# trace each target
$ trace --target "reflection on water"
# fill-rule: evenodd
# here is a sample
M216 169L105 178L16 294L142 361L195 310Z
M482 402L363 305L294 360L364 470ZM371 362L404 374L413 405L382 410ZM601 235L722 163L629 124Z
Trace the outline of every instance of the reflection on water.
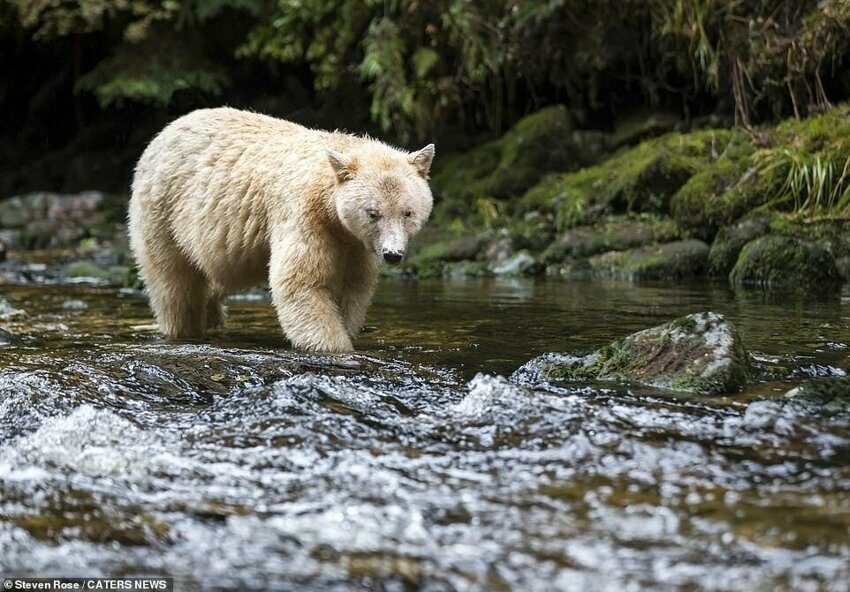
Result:
M254 301L231 302L230 330L203 343L168 344L155 336L144 300L101 287L4 287L2 295L30 314L1 324L20 338L0 348L0 573L7 575L172 574L184 589L273 590L848 590L850 579L850 421L846 415L826 415L789 405L779 396L802 379L850 371L850 292L821 300L729 291L720 285L650 286L611 282L490 281L387 282L381 286L356 355L331 357L298 354L283 347L270 305ZM741 396L701 401L618 384L584 384L528 390L501 378L542 351L587 352L617 337L702 309L724 313L737 325L755 357L761 380Z

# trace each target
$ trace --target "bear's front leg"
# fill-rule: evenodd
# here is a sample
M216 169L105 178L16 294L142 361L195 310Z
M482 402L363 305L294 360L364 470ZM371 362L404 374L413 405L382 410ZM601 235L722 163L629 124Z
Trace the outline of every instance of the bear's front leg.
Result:
M352 343L343 321L339 308L317 269L315 261L303 261L283 256L273 257L270 266L270 283L272 298L280 324L285 334L295 348L319 352L349 352L353 350Z

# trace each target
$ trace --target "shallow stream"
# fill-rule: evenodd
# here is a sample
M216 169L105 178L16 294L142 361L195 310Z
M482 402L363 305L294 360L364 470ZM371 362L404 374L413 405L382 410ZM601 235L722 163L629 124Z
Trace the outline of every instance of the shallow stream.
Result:
M0 347L0 575L173 575L178 590L611 590L849 590L850 586L850 418L790 406L781 396L804 379L850 373L850 291L823 298L730 291L726 286L706 283L673 286L602 282L508 280L383 282L354 356L310 356L284 348L269 303L244 299L230 303L229 330L202 343L168 343L158 339L142 297L92 286L1 286L0 294L29 315L0 322L15 338ZM586 353L614 339L694 311L722 312L737 326L756 361L758 381L741 394L712 400L688 397L632 385L606 383L545 385L534 390L517 386L505 377L527 360L546 351Z

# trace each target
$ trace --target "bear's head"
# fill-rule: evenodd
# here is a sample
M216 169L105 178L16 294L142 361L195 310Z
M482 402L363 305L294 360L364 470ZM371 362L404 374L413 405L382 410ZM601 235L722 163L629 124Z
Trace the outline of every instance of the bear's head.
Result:
M382 261L397 263L404 256L409 238L417 233L430 216L433 200L428 181L428 175L435 152L434 144L430 144L418 151L408 154L376 143L354 154L343 154L328 150L328 159L336 176L335 203L337 214L343 226L357 238Z

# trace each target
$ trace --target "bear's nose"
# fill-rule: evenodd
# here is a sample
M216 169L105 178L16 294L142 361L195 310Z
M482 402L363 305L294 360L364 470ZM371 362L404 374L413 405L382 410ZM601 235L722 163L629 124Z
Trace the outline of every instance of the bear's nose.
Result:
M400 262L403 256L403 252L395 251L384 251L383 256L384 260L388 263L396 263Z

